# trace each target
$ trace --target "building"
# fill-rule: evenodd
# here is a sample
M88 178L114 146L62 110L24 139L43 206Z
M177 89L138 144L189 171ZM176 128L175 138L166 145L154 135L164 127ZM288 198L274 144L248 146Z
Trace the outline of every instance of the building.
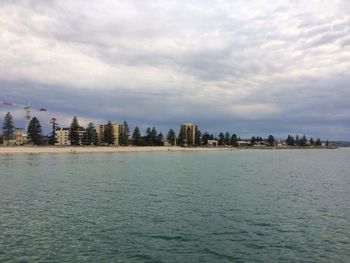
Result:
M69 145L71 144L69 138L69 134L70 128L58 128L60 129L56 129L55 133L57 142L56 141L55 145L63 146L65 145Z
M216 140L210 140L210 138L207 142L207 146L212 147L217 147L218 145L218 141Z
M119 124L115 122L112 122L112 124L114 132L114 145L118 145L117 146L121 144L121 138L124 131L124 126ZM104 138L104 133L105 129L107 126L107 124L101 124L99 125L98 125L96 130L98 137L98 143L100 144L104 144L103 140Z
M69 136L70 128L60 128L55 130L57 131L55 132L57 141L55 144L55 145L60 146L66 146L71 145L71 140L70 142ZM83 145L83 140L85 137L86 133L85 129L81 127L78 132L79 134L80 141L80 145Z
M186 123L182 125L181 126L179 136L179 144L185 146L195 146L196 144L196 135L198 131L198 126L192 123Z
M25 134L22 128L15 128L15 131L14 144L20 146L20 145L24 145L28 143L28 137L26 133Z

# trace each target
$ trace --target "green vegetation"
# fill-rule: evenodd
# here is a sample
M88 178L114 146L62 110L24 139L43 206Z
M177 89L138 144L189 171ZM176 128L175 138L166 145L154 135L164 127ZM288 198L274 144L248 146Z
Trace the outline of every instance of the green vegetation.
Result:
M111 122L112 121L108 121L108 122L104 130L103 141L105 144L112 145L115 143L114 128Z
M75 146L80 145L80 141L81 139L79 133L80 127L76 116L74 116L72 122L70 126L69 137L69 139L71 143L71 145Z
M56 135L56 131L58 127L58 123L56 122L56 118L52 118L51 121L52 127L52 131L49 136L49 145L55 145L58 141Z
M39 121L36 117L33 117L29 124L27 134L28 134L28 138L31 143L35 145L41 145L42 143L42 130L41 125Z
M2 128L3 132L4 141L7 141L8 144L11 138L12 139L14 137L14 133L15 127L13 123L13 118L10 112L8 112L5 116L3 123L3 124Z
M166 139L167 137L167 140L169 143L170 144L173 146L175 145L176 141L176 135L174 130L172 129L170 129L168 133Z

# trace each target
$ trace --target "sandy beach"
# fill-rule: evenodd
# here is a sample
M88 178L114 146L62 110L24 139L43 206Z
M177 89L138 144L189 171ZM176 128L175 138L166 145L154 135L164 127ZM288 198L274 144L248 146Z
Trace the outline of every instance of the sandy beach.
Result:
M217 151L238 150L235 148L218 148L198 147L194 148L174 147L166 147L168 146L158 147L154 146L140 147L135 146L119 147L74 147L56 146L58 147L48 146L39 147L31 146L19 146L17 147L0 147L0 154L28 154L51 153L104 153L127 152L152 152L175 151Z

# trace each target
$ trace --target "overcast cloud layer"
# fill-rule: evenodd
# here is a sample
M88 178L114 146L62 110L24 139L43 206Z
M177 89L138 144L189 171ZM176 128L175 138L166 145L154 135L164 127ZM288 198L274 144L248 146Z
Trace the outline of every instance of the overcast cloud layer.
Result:
M243 137L273 134L281 138L290 133L324 138L349 140L350 134L350 2L346 0L323 1L313 0L297 1L244 0L156 1L67 1L7 1L1 0L0 8L0 99L23 103L28 97L33 104L48 108L49 112L36 114L47 128L49 118L55 116L62 127L68 124L76 114L83 125L90 121L101 123L110 119L118 121L128 120L131 126L155 126L165 132L171 127L176 128L183 122L190 121L197 123L202 131L217 132L226 130L237 133ZM1 105L0 109L1 119L8 110L15 116L17 126L23 125L23 113L20 109Z

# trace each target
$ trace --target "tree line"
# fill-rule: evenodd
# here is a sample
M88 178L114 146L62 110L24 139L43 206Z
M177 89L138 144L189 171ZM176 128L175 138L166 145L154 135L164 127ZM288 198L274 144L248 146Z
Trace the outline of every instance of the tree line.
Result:
M180 131L177 137L175 130L170 129L164 138L162 133L157 131L155 127L148 127L142 136L140 128L136 126L133 131L131 137L128 123L125 120L122 125L118 127L118 131L114 131L115 127L110 120L104 127L103 132L99 137L96 128L91 121L85 128L79 124L77 117L73 117L69 130L69 139L71 145L111 145L116 144L124 146L130 145L139 146L163 146L165 141L171 145L183 145L185 141L184 134ZM220 132L217 137L205 131L202 135L201 130L196 130L195 135L194 146L208 145L210 141L217 142L218 146L227 146L238 147L241 140L240 136L226 132ZM29 142L35 145L39 145L43 144L42 128L39 120L34 116L30 121L28 126L27 133ZM309 141L305 135L301 136L297 135L295 137L289 134L285 142L289 146L298 146L302 147L309 146L323 146L320 137L315 140L311 137ZM13 117L9 111L5 116L2 127L3 133L3 140L7 142L14 138L15 127L13 121ZM259 144L263 144L269 146L276 146L277 141L273 135L269 135L266 139L258 136L252 136L248 142L252 146ZM48 145L54 145L57 143L57 130L60 128L55 118L51 118L52 130L48 137ZM326 146L329 146L329 142L326 140ZM118 137L116 138L116 133Z

